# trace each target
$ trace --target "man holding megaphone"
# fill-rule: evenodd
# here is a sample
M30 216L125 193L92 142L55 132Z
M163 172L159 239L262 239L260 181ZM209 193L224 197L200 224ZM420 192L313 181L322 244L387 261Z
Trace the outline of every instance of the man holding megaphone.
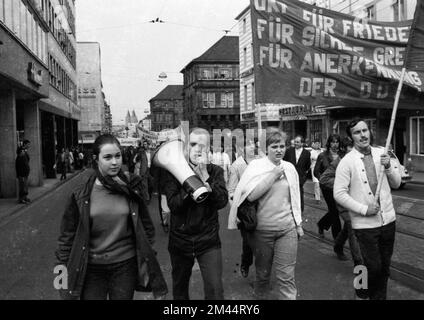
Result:
M175 300L189 300L189 283L195 259L197 259L202 275L204 286L205 299L211 299L220 300L224 299L222 281L222 260L221 245L219 234L218 210L224 208L228 201L228 194L223 174L223 169L213 164L209 163L208 154L210 142L209 134L206 130L199 128L192 130L189 139L188 150L189 166L200 179L209 192L207 198L202 202L197 201L185 191L182 184L176 179L175 166L169 165L168 171L164 178L164 190L171 213L169 244L168 248L170 253L172 267L173 289L173 296ZM176 159L180 156L176 155L172 158Z

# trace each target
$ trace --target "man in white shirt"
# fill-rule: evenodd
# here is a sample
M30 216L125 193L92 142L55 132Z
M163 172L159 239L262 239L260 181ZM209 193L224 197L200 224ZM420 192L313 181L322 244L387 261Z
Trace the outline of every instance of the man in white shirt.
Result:
M307 174L310 169L311 165L311 159L310 152L303 148L304 140L303 136L297 135L294 140L294 148L290 148L285 152L284 160L292 163L295 167L299 176L300 189L301 197L301 208L303 212L304 206L303 186L307 179Z
M364 263L367 269L368 275L368 297L373 300L385 300L387 293L387 283L389 276L390 266L395 237L395 212L391 195L391 188L399 188L401 180L400 174L397 168L391 165L389 156L385 154L383 149L371 147L371 133L366 122L360 119L355 119L347 125L346 132L355 144L353 150L344 156L337 167L334 188L334 198L340 205L349 210L352 226L359 243ZM376 203L375 195L379 178L381 165L385 167L379 202Z
M224 152L224 148L221 146L213 152L211 160L211 163L221 167L224 171L224 179L226 184L228 184L229 176L229 171L231 164L230 158L229 158L228 154Z

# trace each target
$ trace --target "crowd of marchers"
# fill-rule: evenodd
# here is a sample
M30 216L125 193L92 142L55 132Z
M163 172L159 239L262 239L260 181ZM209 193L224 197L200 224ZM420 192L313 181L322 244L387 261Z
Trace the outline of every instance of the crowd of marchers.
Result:
M276 128L267 128L265 146L260 146L256 137L230 150L211 148L209 133L198 127L190 131L187 152L188 165L208 190L208 197L202 202L195 201L172 173L152 162L155 152L146 141L136 149L123 149L113 135L103 135L97 138L93 147L94 166L85 179L73 190L64 209L56 253L57 264L66 266L68 273L68 288L59 290L63 299L132 299L135 291L150 291L156 299L167 299L168 289L154 248L155 230L151 217L154 206L147 206L156 194L161 223L165 231L169 232L168 248L172 269L172 299L189 300L189 285L193 267L197 260L203 280L204 299L225 300L223 284L222 247L226 245L219 237L219 214L229 203L230 209L226 228L240 231L242 244L240 273L245 278L254 264L254 296L258 299L269 299L272 283L279 299L295 300L297 296L295 273L299 240L303 237L302 218L304 207L304 186L309 174L313 180L316 201L321 201L322 194L329 210L318 222L318 231L322 238L331 227L335 253L340 260L349 260L342 249L348 240L353 262L352 267L362 265L366 267L368 276L368 288L345 288L356 291L358 299L386 299L388 278L395 237L395 213L390 189L399 187L401 181L399 172L383 149L372 145L372 133L364 119L354 119L347 125L345 138L335 134L330 135L323 151L318 141L313 141L311 148L306 146L303 137L297 136L290 141L285 133ZM274 266L276 279L271 282L271 271Z

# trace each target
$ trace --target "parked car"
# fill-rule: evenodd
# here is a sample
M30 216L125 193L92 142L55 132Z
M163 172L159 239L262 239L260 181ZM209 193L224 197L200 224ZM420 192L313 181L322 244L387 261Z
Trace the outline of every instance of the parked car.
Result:
M391 158L392 164L396 166L398 169L400 173L401 177L401 184L399 188L400 189L404 187L406 183L410 181L412 178L412 177L408 171L405 167L406 166L401 165L400 162L395 154L391 149L389 152L388 150L388 154Z

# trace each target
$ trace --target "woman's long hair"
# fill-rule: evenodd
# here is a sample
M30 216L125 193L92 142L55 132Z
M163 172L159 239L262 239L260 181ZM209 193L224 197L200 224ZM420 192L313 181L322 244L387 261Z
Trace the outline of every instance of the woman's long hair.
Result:
M332 135L331 133L327 140L326 145L326 151L329 152L330 152L331 146L331 142L335 141L339 143L339 151L341 148L341 138L339 134L337 134L333 133Z

